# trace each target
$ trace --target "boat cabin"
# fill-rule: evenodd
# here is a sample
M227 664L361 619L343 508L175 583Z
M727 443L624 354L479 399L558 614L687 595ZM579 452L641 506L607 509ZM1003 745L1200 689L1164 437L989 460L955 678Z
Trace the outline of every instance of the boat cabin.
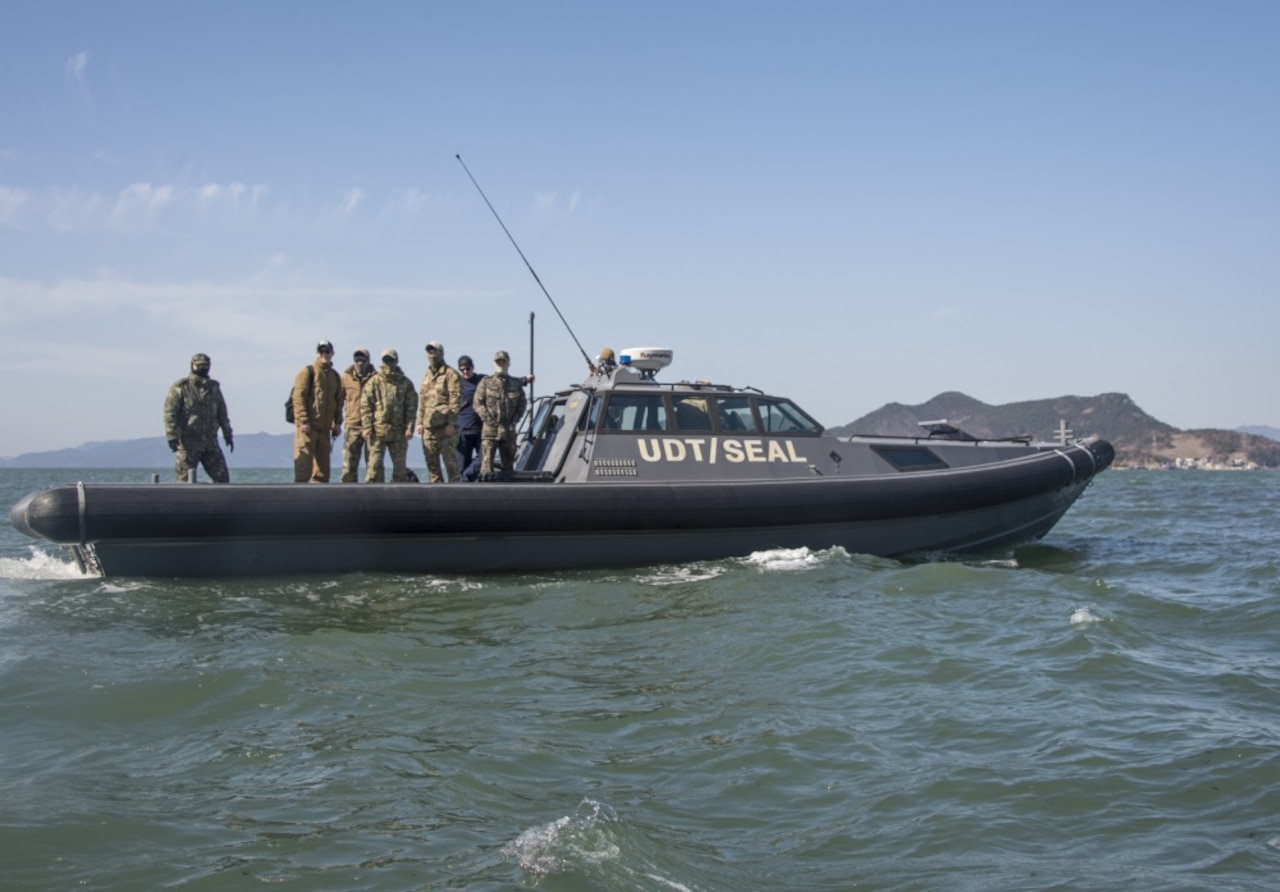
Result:
M620 365L594 373L581 386L538 400L517 465L518 479L583 482L595 479L650 481L671 481L781 478L813 475L807 449L823 434L823 426L788 399L706 382L658 383L655 373L670 364L672 351L648 348L621 351Z

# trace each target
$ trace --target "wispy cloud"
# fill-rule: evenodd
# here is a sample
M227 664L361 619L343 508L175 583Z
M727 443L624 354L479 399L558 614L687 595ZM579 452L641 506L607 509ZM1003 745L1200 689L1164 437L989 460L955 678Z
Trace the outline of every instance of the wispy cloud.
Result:
M112 224L118 228L135 222L140 218L151 223L166 207L174 201L177 194L173 186L155 186L149 183L133 183L126 187L118 196L110 217Z
M88 85L86 75L90 59L88 51L82 51L68 59L64 67L64 75L67 82L81 97L87 100L91 99L91 94Z
M15 229L34 231L45 228L61 234L76 232L112 232L124 234L158 225L162 220L171 226L194 225L215 212L221 223L252 222L269 191L265 184L213 183L191 187L135 181L114 194L83 190L79 187L53 187L39 191L0 185L0 224ZM339 218L352 213L359 200L347 193L337 205Z
M347 191L344 195L338 209L339 216L345 218L354 213L365 197L365 193L362 189L354 188Z
M534 211L540 214L549 213L555 209L557 201L557 194L553 192L540 192L535 194L534 199Z
M13 229L23 229L23 225L19 222L24 208L30 200L30 193L24 190L0 186L0 224Z

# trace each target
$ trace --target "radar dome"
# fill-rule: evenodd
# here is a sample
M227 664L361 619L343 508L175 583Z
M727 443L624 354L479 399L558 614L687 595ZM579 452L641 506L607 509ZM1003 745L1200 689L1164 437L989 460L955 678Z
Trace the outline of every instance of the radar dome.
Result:
M619 356L619 361L621 365L636 369L649 376L670 365L673 359L673 352L670 348L650 347L638 347L621 350Z

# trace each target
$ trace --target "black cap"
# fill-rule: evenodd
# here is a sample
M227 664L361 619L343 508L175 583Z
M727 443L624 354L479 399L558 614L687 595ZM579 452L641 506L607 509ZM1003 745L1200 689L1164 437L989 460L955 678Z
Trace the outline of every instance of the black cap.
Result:
M330 341L322 340L317 345L316 352L321 353L325 352L332 353L334 348Z
M474 363L470 356L464 354L458 357L457 363L460 368L464 366L474 368Z

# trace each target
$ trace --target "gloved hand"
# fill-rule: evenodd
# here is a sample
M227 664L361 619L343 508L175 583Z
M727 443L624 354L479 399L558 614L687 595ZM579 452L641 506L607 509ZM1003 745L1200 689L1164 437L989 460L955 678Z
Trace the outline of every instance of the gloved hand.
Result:
M232 435L226 435L225 438L225 442L230 452L234 452L234 441Z
M176 439L171 439L166 442L171 451L176 452L179 444L179 441Z

